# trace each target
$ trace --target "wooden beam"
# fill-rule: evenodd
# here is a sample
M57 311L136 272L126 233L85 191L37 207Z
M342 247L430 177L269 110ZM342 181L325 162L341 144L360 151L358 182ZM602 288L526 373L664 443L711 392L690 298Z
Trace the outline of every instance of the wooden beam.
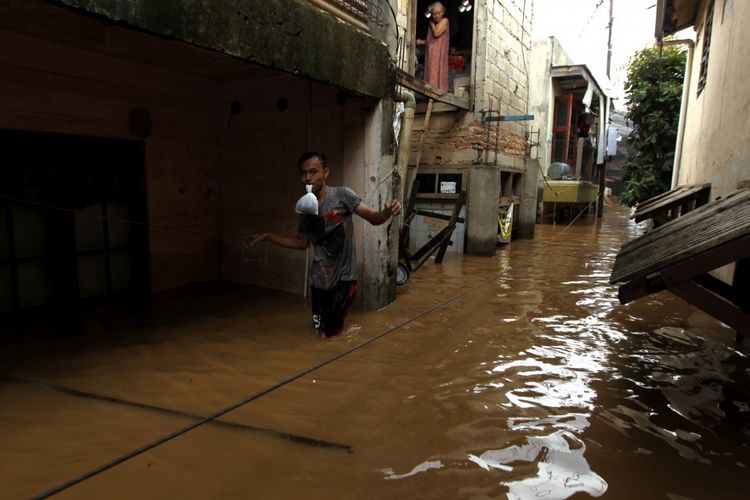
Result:
M682 298L691 304L736 330L738 334L745 335L750 334L750 315L749 315L720 297L708 291L694 281L690 280L669 286L669 290L676 295Z
M466 192L462 191L459 196L459 197L454 206L451 218L448 223L448 227L451 227L451 235L458 219L459 214L464 203L466 198ZM449 238L441 243L440 247L436 256L435 263L440 264L443 259L449 243L450 243Z
M740 292L732 286L717 278L709 274L704 274L693 279L696 283L713 293L718 295L730 302L739 307L740 303L743 298Z
M735 262L747 257L750 250L750 234L744 236L721 244L713 248L679 262L666 268L661 271L661 275L669 288L674 285L707 273L717 268L730 263Z
M621 286L618 292L618 298L621 304L626 304L635 300L659 291L666 289L666 285L659 275L655 275L631 281Z
M421 267L426 262L429 257L438 252L435 262L437 264L441 263L448 245L452 243L450 240L455 229L456 223L459 218L458 216L466 198L466 192L462 191L454 206L451 218L446 226L415 253L408 258L417 262L412 266L415 271Z
M414 188L414 183L417 177L419 167L421 159L423 143L426 136L429 130L429 124L434 102L431 98L428 103L427 109L424 120L424 128L419 140L416 153L415 166L409 178L407 190L408 195L411 196L412 191Z
M447 112L454 112L462 109L453 105L440 102L435 102L433 105L432 112L436 113ZM416 104L415 113L425 113L430 102L420 102Z
M414 171L415 178L419 167L421 161L421 157L424 140L426 136L429 131L429 125L434 104L434 100L430 99L427 104L427 108L424 119L424 126L422 135L420 137L417 149L416 156Z
M423 216L433 218L447 221L451 220L451 216L434 212L422 210L417 210L416 213ZM466 222L464 218L458 217L455 222L462 223Z
M470 110L470 100L467 98L461 98L452 93L443 91L407 73L400 69L395 69L396 82L400 85L423 95L435 101L451 105L466 110Z
M664 220L671 220L677 216L677 207L683 207L680 214L683 215L694 209L706 204L710 193L710 182L705 184L682 186L679 187L638 204L631 218L638 222L651 218L653 218L656 226L658 226L657 222Z

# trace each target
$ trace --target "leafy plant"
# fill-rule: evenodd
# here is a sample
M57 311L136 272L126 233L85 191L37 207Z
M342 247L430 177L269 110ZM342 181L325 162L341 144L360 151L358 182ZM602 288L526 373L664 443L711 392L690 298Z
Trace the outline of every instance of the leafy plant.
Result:
M671 186L671 178L678 124L686 56L685 51L673 46L652 46L638 52L629 60L625 88L628 112L626 116L634 127L629 139L636 152L625 164L625 189L619 198L622 203L631 206L669 190Z

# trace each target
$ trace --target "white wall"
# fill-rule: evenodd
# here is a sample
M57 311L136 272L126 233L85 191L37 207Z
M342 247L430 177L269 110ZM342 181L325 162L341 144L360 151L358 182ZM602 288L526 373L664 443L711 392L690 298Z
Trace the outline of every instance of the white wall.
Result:
M699 39L695 49L691 78L680 169L676 181L677 185L711 182L711 198L726 194L736 190L738 181L750 180L750 83L750 32L747 28L747 23L750 19L750 2L742 1L723 2L717 1L715 6L706 85L699 97L697 91L703 44L703 27L705 15L705 2L696 21Z

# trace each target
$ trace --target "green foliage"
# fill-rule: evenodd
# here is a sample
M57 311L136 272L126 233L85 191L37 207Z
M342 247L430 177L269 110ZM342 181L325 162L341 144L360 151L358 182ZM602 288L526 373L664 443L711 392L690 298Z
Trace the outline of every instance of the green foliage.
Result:
M627 117L634 127L629 139L636 152L625 165L625 191L619 196L622 203L631 206L669 190L671 186L671 180L681 100L683 78L686 58L685 52L673 46L653 46L637 52L629 61L625 86L628 110Z

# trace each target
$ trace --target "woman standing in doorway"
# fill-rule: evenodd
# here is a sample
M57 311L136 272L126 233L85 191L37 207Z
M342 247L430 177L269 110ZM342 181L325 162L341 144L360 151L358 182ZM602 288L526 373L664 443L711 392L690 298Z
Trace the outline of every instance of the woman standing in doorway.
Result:
M431 16L426 40L417 40L417 45L426 45L425 68L425 82L439 89L447 92L449 89L449 20L444 16L445 12L445 8L441 2L435 2L429 8Z

